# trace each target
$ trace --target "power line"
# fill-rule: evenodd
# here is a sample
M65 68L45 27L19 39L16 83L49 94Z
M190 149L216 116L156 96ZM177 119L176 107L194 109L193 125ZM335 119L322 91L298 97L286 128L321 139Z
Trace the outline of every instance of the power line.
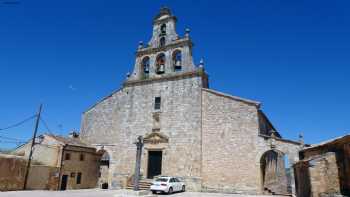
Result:
M30 120L36 117L38 115L34 115L21 121L17 123L11 125L4 128L0 128L0 132L1 131L9 129L16 127L17 127Z
M0 138L2 138L6 140L20 141L24 141L24 140L10 137L2 136L0 136Z
M0 140L0 143L14 144L18 144L16 145L20 144L27 143L23 141L12 141L4 140Z
M45 120L44 120L42 116L41 115L40 119L43 123L48 132L51 134L51 131L48 125Z

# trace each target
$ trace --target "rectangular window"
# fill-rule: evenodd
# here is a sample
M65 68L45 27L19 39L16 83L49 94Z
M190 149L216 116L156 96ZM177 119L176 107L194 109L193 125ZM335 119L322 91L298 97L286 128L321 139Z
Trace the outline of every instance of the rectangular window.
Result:
M80 154L80 161L84 161L84 154Z
M77 174L76 184L81 184L82 174L83 173L79 172Z
M77 173L73 172L70 174L70 177L74 178L76 174Z
M70 153L66 153L65 156L65 160L70 160L71 156Z
M161 108L161 97L155 97L155 102L154 109L156 110L160 110Z

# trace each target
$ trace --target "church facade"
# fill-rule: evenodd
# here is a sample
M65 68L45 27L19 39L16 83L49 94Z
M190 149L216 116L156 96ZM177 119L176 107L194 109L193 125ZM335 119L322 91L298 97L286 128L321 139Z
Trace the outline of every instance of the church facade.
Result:
M136 154L136 148L135 143L138 136L142 136L144 140L144 147L142 151L141 173L144 180L149 180L160 175L177 176L186 182L187 190L249 193L254 194L268 193L283 194L294 192L294 181L292 168L287 167L298 161L298 152L302 147L304 143L283 139L261 110L259 102L234 96L216 91L209 88L208 74L205 72L203 60L197 65L193 63L192 53L193 44L190 37L190 32L187 28L183 36L179 36L176 31L177 18L166 8L162 8L153 21L153 32L151 40L146 44L140 43L136 53L136 59L133 72L130 73L120 89L107 96L83 113L82 118L80 138L85 142L96 147L109 160L99 183L110 188L126 188L134 173Z

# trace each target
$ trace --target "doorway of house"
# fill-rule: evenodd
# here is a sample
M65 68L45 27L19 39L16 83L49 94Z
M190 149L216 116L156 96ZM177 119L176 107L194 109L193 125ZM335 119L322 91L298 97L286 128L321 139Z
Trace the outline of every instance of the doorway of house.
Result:
M60 190L66 190L67 186L68 179L68 175L63 175L62 177Z
M149 151L148 154L148 164L147 177L148 179L152 179L155 177L153 176L161 175L162 163L162 151Z

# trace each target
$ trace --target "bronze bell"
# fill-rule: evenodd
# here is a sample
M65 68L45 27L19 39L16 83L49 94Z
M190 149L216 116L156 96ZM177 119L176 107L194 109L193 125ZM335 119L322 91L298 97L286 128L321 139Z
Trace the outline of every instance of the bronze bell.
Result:
M144 68L144 72L148 73L149 71L149 66L146 65Z
M181 61L179 60L177 60L175 64L176 67L181 67Z
M162 73L166 72L165 71L165 67L164 64L161 64L159 68L159 72Z

